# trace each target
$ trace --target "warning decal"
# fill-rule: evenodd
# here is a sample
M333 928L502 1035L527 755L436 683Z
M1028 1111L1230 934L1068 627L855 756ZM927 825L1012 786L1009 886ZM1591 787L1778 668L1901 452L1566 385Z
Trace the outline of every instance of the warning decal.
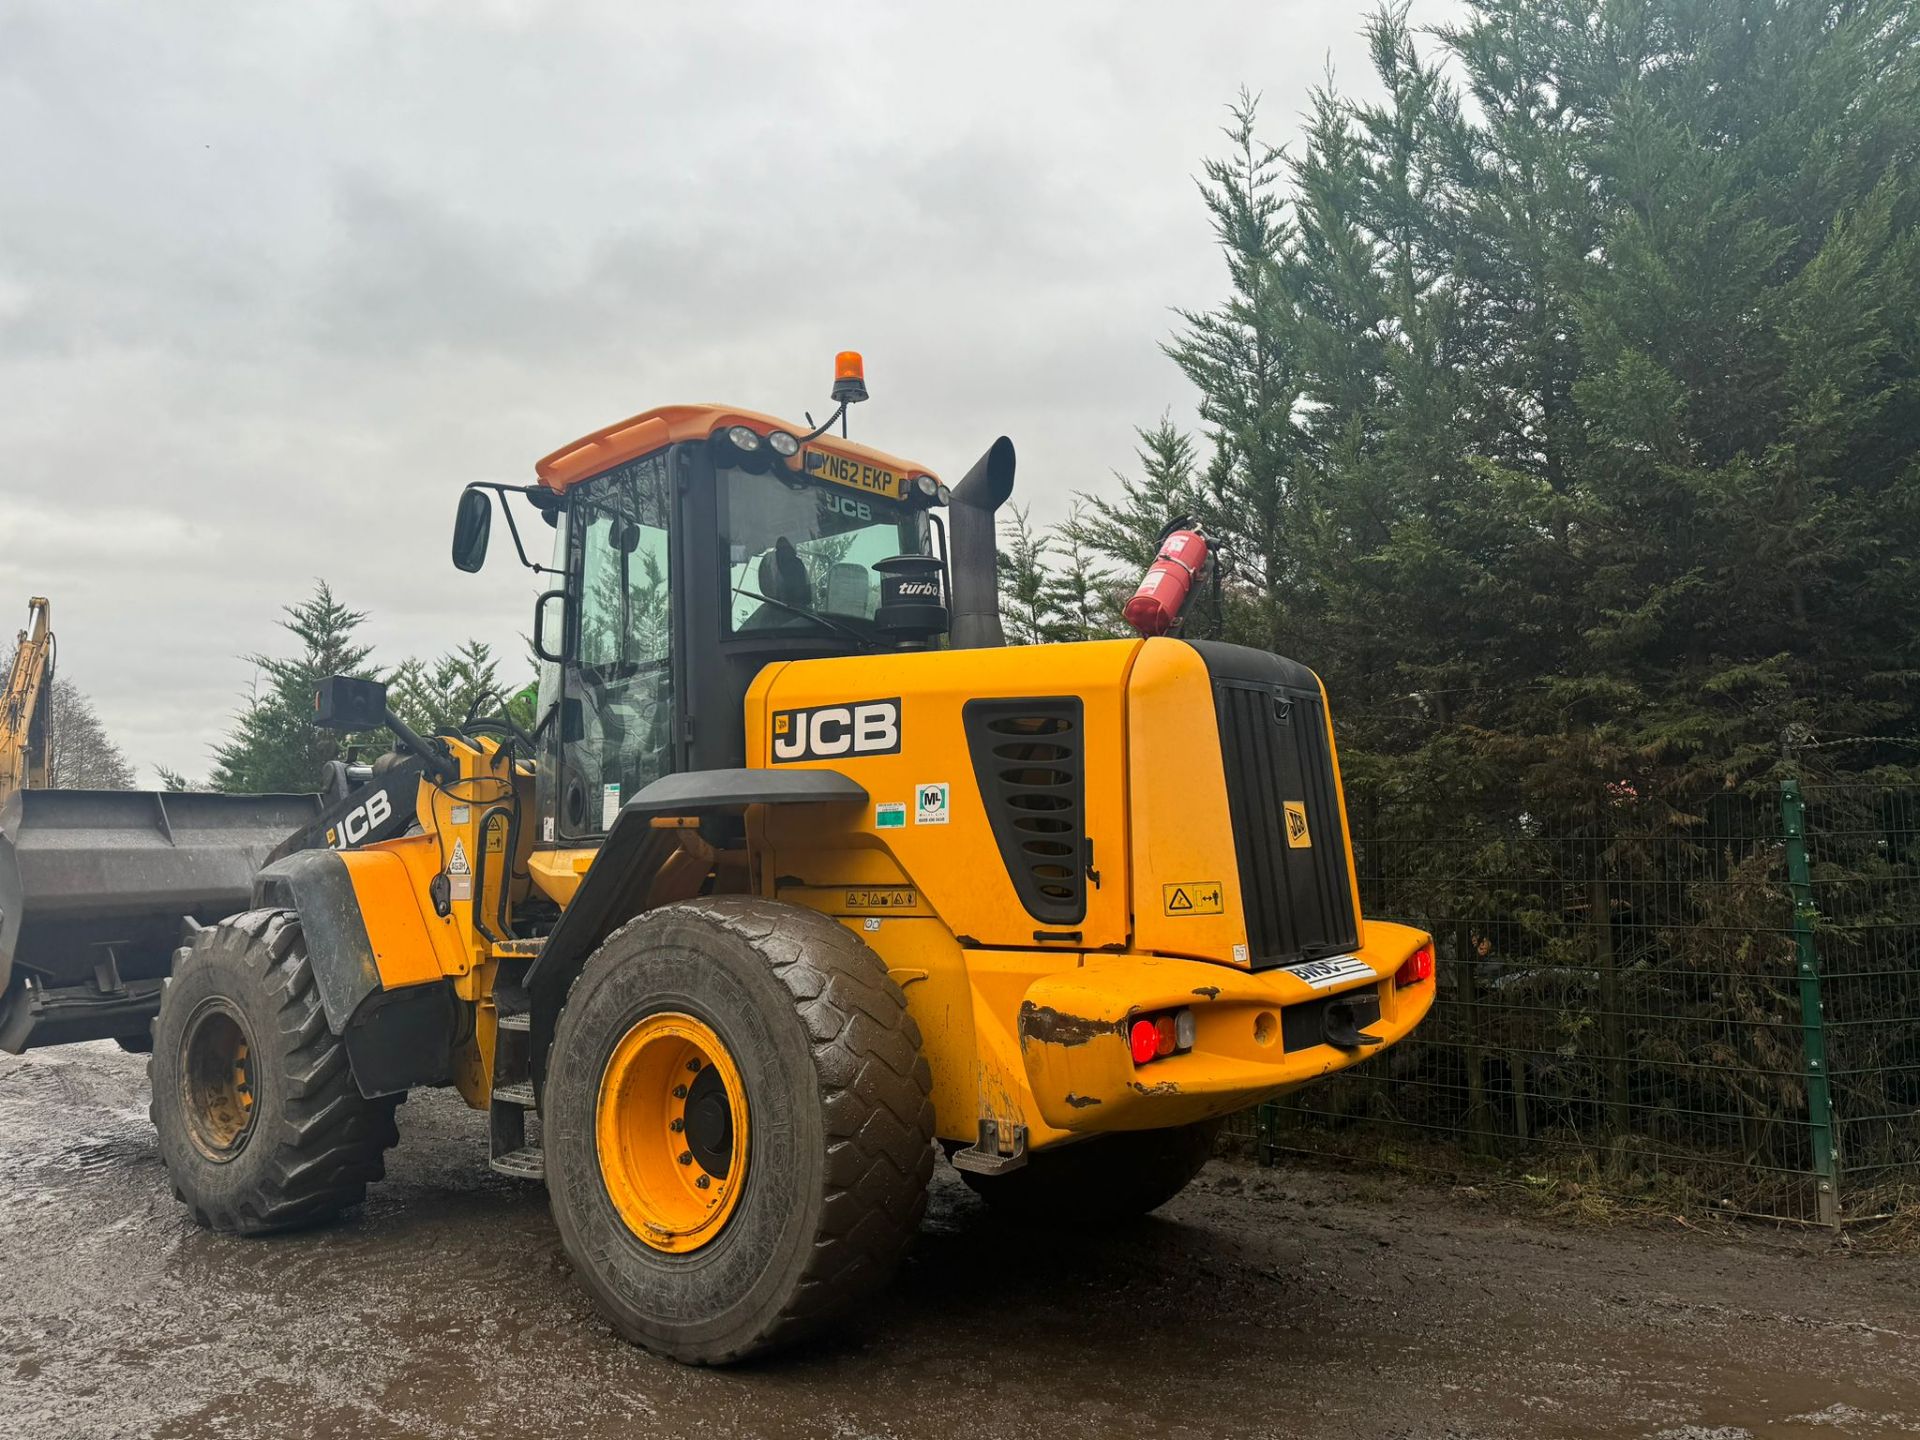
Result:
M1284 801L1284 809L1288 847L1293 848L1312 848L1306 808L1304 802Z
M845 904L847 909L857 911L880 910L894 911L915 909L917 905L917 892L911 887L888 886L857 889L851 889L846 892Z
M457 901L471 901L474 882L470 864L463 838L456 838L446 870L449 881L449 899Z
M1163 885L1163 910L1167 916L1181 916L1201 914L1220 914L1223 910L1223 886L1218 880L1184 882Z

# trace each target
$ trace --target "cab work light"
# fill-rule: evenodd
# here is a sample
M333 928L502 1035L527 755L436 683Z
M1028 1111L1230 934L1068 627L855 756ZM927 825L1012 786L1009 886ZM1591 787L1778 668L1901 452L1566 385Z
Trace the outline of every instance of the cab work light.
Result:
M1164 1057L1193 1049L1197 1027L1193 1013L1189 1008L1134 1018L1128 1029L1128 1040L1131 1057L1135 1065L1143 1065Z
M1416 951L1398 970L1395 977L1396 985L1402 987L1418 984L1432 979L1435 972L1435 958L1432 944L1428 943Z
M775 453L784 458L790 458L797 454L800 448L800 441L793 435L787 431L774 430L765 437L768 445Z
M759 434L747 426L737 425L726 430L727 440L737 449L744 453L752 453L758 450L762 442Z

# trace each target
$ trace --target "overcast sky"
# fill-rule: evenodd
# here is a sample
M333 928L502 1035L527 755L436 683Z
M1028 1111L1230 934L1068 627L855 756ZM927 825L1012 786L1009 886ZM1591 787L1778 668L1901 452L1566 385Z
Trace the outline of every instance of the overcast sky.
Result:
M89 693L147 785L158 762L200 777L253 672L244 655L280 647L279 613L323 576L370 619L364 632L385 664L479 636L518 662L534 586L502 547L478 577L452 570L446 548L455 495L469 478L524 482L536 458L584 432L662 402L716 400L791 416L824 413L834 351L862 349L874 399L854 412L854 436L957 476L1002 431L1020 450L1017 496L1046 519L1132 462L1133 425L1192 414L1189 387L1159 351L1176 308L1215 304L1225 283L1191 176L1219 146L1225 104L1242 84L1262 93L1268 139L1291 143L1307 93L1331 63L1343 87L1370 90L1357 6L1339 3L728 6L498 3L148 4L0 0L0 523L0 621L9 641L30 593L52 597L62 672ZM1414 19L1430 24L1452 7L1427 0Z

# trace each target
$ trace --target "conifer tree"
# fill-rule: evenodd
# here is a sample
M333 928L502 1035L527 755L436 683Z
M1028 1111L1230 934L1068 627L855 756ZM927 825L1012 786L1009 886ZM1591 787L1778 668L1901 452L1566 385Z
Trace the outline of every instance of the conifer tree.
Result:
M1258 99L1244 89L1229 109L1228 156L1205 162L1199 185L1228 274L1229 298L1211 311L1181 311L1182 328L1164 349L1200 393L1200 411L1213 451L1206 475L1209 519L1246 566L1248 611L1243 623L1248 637L1283 650L1297 628L1297 613L1311 605L1312 570L1302 565L1301 545L1313 528L1298 485L1302 443L1295 419L1302 383L1298 329L1284 274L1294 243L1280 188L1284 162L1281 153L1256 138Z
M326 763L340 757L355 738L316 728L312 723L314 690L319 680L334 674L379 679L370 661L371 648L355 639L365 614L342 605L324 580L319 580L311 597L286 609L282 627L299 642L299 653L289 657L253 655L256 679L228 737L215 748L215 766L209 781L214 789L230 792L311 792L319 786Z
M1115 472L1119 498L1091 493L1079 494L1074 511L1060 529L1062 538L1083 548L1090 555L1113 563L1122 579L1136 579L1153 563L1159 534L1170 520L1185 515L1204 520L1207 502L1199 481L1196 447L1191 436L1174 425L1165 412L1153 427L1137 429L1140 476L1137 480Z
M1053 638L1050 593L1054 580L1048 563L1055 544L1053 537L1034 530L1028 508L1011 504L1000 523L1002 541L996 556L1003 629L1009 644L1043 644Z
M1313 95L1294 159L1263 140L1251 95L1232 105L1226 156L1205 164L1199 186L1228 267L1222 304L1184 317L1167 351L1198 392L1203 448L1197 507L1235 559L1228 632L1308 661L1323 674L1342 722L1346 777L1417 824L1424 806L1457 825L1473 814L1578 828L1631 792L1651 822L1684 816L1691 797L1800 770L1912 774L1920 752L1920 47L1920 10L1899 0L1471 0L1460 20L1421 42L1400 3L1378 10L1365 26L1379 98L1356 100L1329 82ZM1146 433L1145 472L1031 550L1057 568L1064 539L1130 567L1144 559L1171 466Z

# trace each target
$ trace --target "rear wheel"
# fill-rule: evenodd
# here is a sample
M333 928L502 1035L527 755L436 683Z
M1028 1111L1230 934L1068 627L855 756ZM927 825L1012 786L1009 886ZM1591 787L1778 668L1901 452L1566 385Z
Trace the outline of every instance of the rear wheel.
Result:
M719 1364L797 1340L855 1306L887 1282L917 1230L932 1164L931 1076L902 996L877 956L848 928L810 911L753 897L717 897L661 907L624 927L602 944L573 984L557 1022L542 1097L548 1186L557 1226L578 1275L623 1336L684 1361Z
M997 1211L1035 1222L1088 1223L1113 1222L1144 1215L1173 1199L1198 1173L1212 1153L1221 1122L1211 1121L1184 1127L1112 1134L1033 1154L1023 1168L995 1176L960 1171L963 1181Z
M366 1100L353 1082L343 1044L327 1026L297 917L290 911L256 909L199 932L179 953L154 1023L149 1073L160 1152L176 1193L201 1224L230 1233L263 1233L317 1222L363 1199L367 1183L383 1176L384 1152L398 1140L393 1116L400 1097Z

